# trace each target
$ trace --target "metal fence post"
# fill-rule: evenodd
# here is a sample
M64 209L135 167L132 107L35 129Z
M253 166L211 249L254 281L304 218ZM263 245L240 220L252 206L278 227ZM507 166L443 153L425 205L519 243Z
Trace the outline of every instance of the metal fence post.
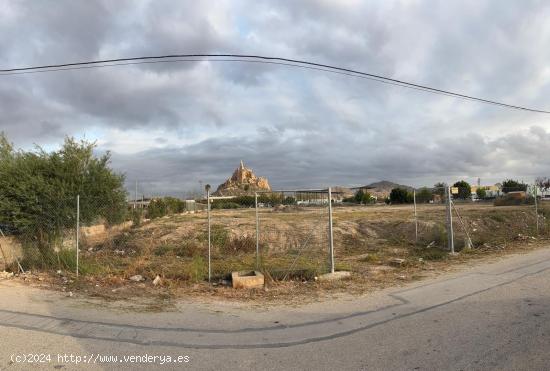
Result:
M329 238L330 260L330 265L331 273L335 273L334 258L333 233L333 226L332 205L332 198L331 187L329 187L328 190L328 196L329 218Z
M532 187L534 187L534 200L536 216L536 228L537 236L539 233L539 216L538 209L537 192L537 188L536 184Z
M79 221L80 207L80 200L79 195L77 195L76 202L76 275L78 278L79 274L79 231L80 225Z
M454 247L454 238L453 231L452 218L451 197L451 187L447 186L446 190L447 196L447 223L448 243L448 247L450 250L451 254L455 254Z
M255 206L256 226L256 270L259 270L259 220L258 199L258 195L256 191L255 194Z
M205 188L206 188L207 196L207 208L208 230L208 281L210 284L211 280L211 227L210 206L210 186L208 183Z
M414 208L415 226L415 245L419 244L418 243L418 223L417 214L416 195L416 191L417 190L413 189L413 196Z

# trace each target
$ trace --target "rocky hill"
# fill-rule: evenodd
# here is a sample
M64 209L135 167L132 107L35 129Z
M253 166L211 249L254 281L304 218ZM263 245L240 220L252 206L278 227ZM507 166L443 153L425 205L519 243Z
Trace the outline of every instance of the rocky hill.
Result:
M376 196L380 200L390 196L389 195L393 188L403 188L412 191L413 189L412 187L395 183L390 181L384 181L375 182L359 188L369 192L371 195Z
M252 194L256 191L270 191L271 188L267 179L263 177L257 177L251 169L244 166L242 160L239 166L233 173L232 176L223 183L219 185L214 195L217 196L234 196Z

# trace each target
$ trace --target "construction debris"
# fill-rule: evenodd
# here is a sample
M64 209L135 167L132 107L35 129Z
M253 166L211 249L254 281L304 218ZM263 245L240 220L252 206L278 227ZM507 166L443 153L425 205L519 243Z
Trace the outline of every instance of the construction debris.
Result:
M343 279L351 277L351 272L347 271L338 271L331 273L327 273L319 276L318 279L320 281L334 281Z
M159 275L157 275L155 279L154 279L152 283L153 283L154 286L156 286L160 284L161 284L161 279Z
M392 258L389 263L390 265L395 266L401 266L405 263L405 259L397 258Z
M253 288L259 288L264 286L264 275L257 271L240 271L238 272L232 272L232 284L233 288L244 288L248 289Z
M140 282L146 280L142 277L144 276L139 275L135 275L129 278L132 281L136 282Z

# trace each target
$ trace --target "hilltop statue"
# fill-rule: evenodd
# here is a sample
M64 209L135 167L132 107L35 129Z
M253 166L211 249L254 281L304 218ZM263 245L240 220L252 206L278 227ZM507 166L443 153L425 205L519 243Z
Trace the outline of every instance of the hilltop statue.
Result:
M241 161L239 167L235 170L230 178L220 185L218 187L214 195L219 196L227 196L248 195L252 194L256 191L270 191L271 189L267 179L263 177L257 177L251 169L246 167L245 166L242 160Z

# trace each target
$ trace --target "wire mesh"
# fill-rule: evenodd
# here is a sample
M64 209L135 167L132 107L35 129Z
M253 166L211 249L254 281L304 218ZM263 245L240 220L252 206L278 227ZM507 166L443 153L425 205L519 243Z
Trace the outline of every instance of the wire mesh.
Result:
M185 200L169 197L143 199L138 203L121 198L109 199L81 195L79 205L79 267L82 274L99 273L103 276L127 279L138 274L149 280L159 276L176 281L205 282L208 271L208 247L206 202L202 200ZM259 269L274 280L310 280L329 270L329 228L327 192L287 191L258 194L258 207L256 211L254 195L213 201L211 220L212 273L213 283L227 280L232 271ZM365 262L382 262L393 256L406 256L403 247L423 256L437 257L435 250L447 251L449 236L444 187L416 189L412 201L406 198L403 204L392 203L388 206L343 203L339 194L334 195L334 243L337 269L351 269ZM477 198L478 193L458 187L452 191L452 220L455 250L460 251L469 246L478 249L500 248L511 241L526 240L547 236L550 232L548 219L550 204L542 191L522 185L518 187L505 187ZM18 271L14 257L18 258L23 270L44 269L76 272L77 197L53 197L36 200L28 200L17 215L0 215L0 228L7 237L0 237L1 257L5 269Z
M260 257L260 269L273 280L297 279L310 280L329 270L329 219L328 196L327 192L292 191L272 194L264 193L259 196L258 207L258 233ZM268 196L270 200L279 197L281 203L275 204L265 200Z

